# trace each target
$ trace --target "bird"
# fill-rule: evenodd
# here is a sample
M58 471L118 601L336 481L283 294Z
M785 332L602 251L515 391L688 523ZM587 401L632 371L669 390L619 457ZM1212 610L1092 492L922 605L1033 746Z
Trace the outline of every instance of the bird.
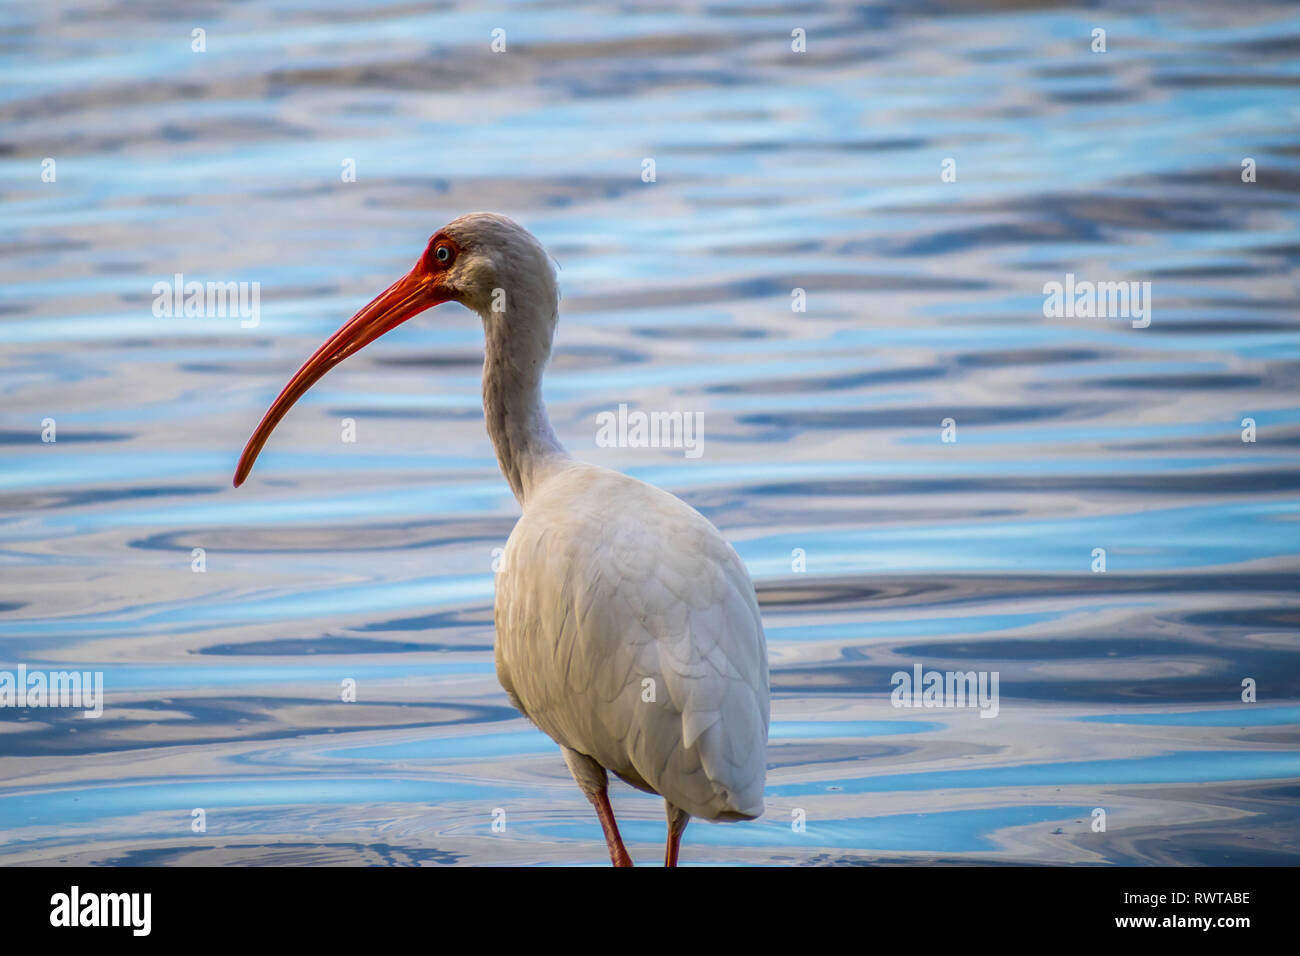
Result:
M664 865L677 866L682 835L691 817L719 823L755 819L763 813L771 695L766 640L754 586L743 560L712 523L682 500L643 481L572 457L558 439L542 399L542 382L558 323L559 298L555 267L540 241L512 219L481 211L455 218L432 236L413 268L338 329L295 373L254 430L239 460L233 485L242 485L272 431L297 400L333 366L413 316L443 302L457 301L479 315L484 330L483 403L485 422L500 468L522 511L499 558L494 609L496 674L511 704L557 743L575 783L595 809L614 866L632 866L608 797L609 774L664 800L667 824Z

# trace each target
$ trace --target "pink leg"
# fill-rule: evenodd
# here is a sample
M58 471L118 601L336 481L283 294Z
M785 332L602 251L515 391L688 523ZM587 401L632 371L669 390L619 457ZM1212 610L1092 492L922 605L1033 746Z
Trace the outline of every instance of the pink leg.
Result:
M676 867L678 863L680 840L690 818L689 814L666 802L668 822L668 835L666 847L665 862L665 867Z
M594 807L600 822L614 866L633 866L632 861L622 841L607 793L608 779L606 769L591 758L568 747L562 747L562 753L575 781Z
M607 795L607 791L603 789L596 794L589 795L598 816L610 852L612 864L616 867L632 867L633 863L622 841L612 809Z

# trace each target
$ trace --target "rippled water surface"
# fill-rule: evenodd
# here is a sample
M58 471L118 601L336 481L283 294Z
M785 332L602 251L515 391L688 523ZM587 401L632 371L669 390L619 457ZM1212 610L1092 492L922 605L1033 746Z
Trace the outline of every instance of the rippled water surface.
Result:
M105 3L7 4L0 15L0 668L102 670L109 697L102 719L53 709L0 710L0 861L130 863L605 863L599 827L552 743L511 708L492 670L492 560L518 515L481 423L479 320L456 304L426 313L327 376L282 424L247 486L229 485L238 452L271 397L324 337L413 262L437 226L475 208L512 214L542 238L561 267L562 321L546 391L555 425L573 453L664 486L704 512L734 543L755 577L769 639L774 699L766 817L686 831L684 862L1295 863L1300 856L1300 668L1297 258L1300 251L1300 9L1291 4L1138 4L1078 11L1053 4L639 5L312 3ZM999 673L999 713L891 707L891 674L915 667ZM596 415L619 406L704 413L704 451L596 447ZM1043 284L1078 280L1151 282L1150 327L1121 318L1044 318ZM179 272L188 280L260 282L260 318L155 316L153 286ZM660 800L616 784L613 802L636 860L657 862L664 833Z

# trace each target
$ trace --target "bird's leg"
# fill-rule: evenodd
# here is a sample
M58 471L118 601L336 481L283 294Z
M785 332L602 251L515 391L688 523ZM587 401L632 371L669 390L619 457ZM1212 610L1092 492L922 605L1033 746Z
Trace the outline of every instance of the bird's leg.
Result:
M616 867L632 867L633 863L622 841L607 793L607 788L603 788L596 794L588 794L595 808L605 836L611 857L612 864Z
M681 838L690 818L689 814L683 810L665 801L668 824L668 829L665 859L665 867L677 867L678 859Z
M589 757L567 747L562 747L562 753L575 781L594 807L605 837L613 865L617 867L631 867L633 863L622 841L607 793L608 779L605 768Z

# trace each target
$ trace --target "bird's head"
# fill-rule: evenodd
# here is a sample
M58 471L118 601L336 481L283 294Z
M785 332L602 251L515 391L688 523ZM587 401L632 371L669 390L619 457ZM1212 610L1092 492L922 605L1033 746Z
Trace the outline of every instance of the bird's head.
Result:
M555 274L549 257L539 242L524 228L509 218L491 213L471 213L450 222L432 237L416 269L430 276L439 293L472 309L490 324L496 316L519 313L518 306L526 302L544 304L553 320L556 294Z
M412 317L442 302L457 301L481 315L487 335L498 343L513 364L543 366L549 354L556 321L556 279L550 259L541 245L529 232L509 218L491 213L471 213L450 222L435 234L411 270L362 309L327 340L298 370L266 413L244 449L233 481L236 487L243 483L272 431L296 401L329 370L355 352Z

